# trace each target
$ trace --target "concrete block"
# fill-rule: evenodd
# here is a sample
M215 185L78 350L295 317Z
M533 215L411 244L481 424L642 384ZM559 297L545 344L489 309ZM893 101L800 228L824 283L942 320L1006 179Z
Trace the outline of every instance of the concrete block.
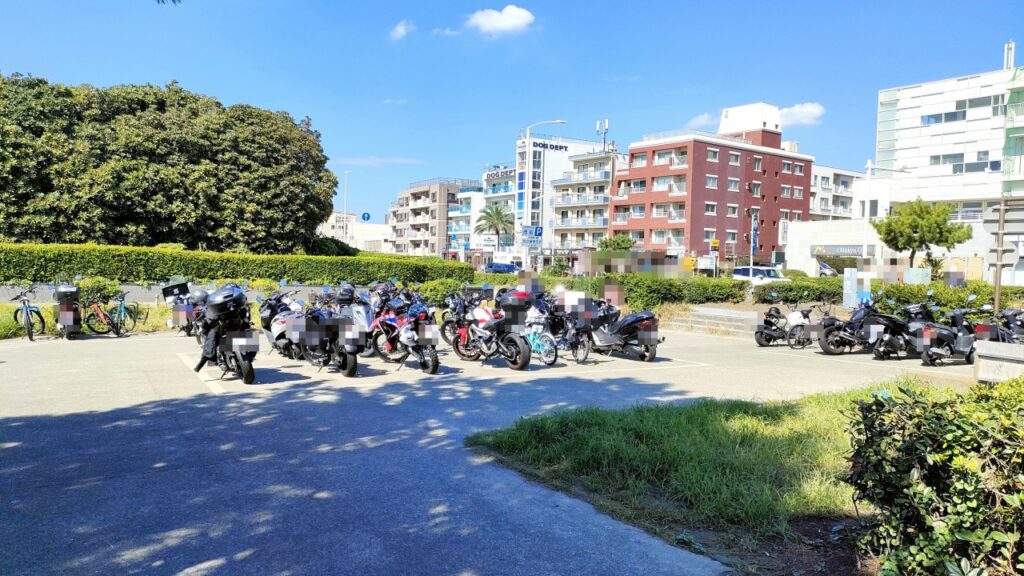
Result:
M983 382L999 382L1024 375L1024 346L1019 344L988 341L976 341L974 371L976 380Z

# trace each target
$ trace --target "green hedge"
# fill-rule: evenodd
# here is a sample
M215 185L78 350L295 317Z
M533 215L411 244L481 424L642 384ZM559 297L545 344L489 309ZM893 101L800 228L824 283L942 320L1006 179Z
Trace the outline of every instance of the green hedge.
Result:
M479 272L475 272L473 276L472 282L474 286L481 286L488 283L491 287L501 287L514 285L517 281L517 275L513 274L485 273Z
M1020 540L1024 524L1024 379L1015 379L993 386L979 385L964 395L939 400L906 389L896 396L878 392L872 400L858 403L851 430L852 438L851 473L847 480L854 488L858 499L871 505L877 512L860 544L865 552L880 555L883 574L940 574L953 576L1018 574L1024 567L1024 555Z
M288 280L315 284L345 281L358 284L394 277L407 281L425 281L443 278L464 281L473 280L473 269L466 264L432 258L376 255L343 257L278 255L250 255L137 247L100 245L26 244L0 243L0 280L23 279L39 282L52 282L58 278L70 278L76 275L101 276L124 282L162 281L177 275L189 278L284 278Z
M808 274L802 270L794 269L787 269L782 272L784 277L794 279L800 279L807 278Z
M754 301L760 303L768 303L777 300L771 296L772 291L778 294L778 299L786 302L797 301L805 302L816 301L823 301L842 302L842 285L843 279L838 277L824 278L796 278L789 282L772 282L755 287L753 293Z

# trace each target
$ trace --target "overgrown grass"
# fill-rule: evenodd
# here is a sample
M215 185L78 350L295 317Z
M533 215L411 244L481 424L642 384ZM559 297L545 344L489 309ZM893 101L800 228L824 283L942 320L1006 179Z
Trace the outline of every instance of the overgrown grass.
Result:
M853 400L868 397L874 388L842 393L812 395L797 401L761 403L707 400L685 405L640 406L616 411L588 408L522 419L508 429L474 434L466 443L491 449L508 463L528 473L585 489L616 504L619 513L633 520L693 524L709 528L738 527L761 534L786 534L790 520L801 517L827 517L853 514L852 490L840 480L849 469L845 459L850 449L845 412L851 409ZM894 391L900 386L923 388L917 380L898 380L880 387Z
M135 333L149 333L168 330L166 323L171 316L171 310L164 305L140 304ZM14 322L13 315L16 305L8 304L0 304L0 339L24 337L25 332L22 326ZM38 305L46 326L44 334L51 335L56 335L56 322L54 316L55 305L51 303L39 303ZM84 318L88 311L83 309L82 315L84 323ZM103 307L109 310L110 305ZM83 324L82 330L87 331Z

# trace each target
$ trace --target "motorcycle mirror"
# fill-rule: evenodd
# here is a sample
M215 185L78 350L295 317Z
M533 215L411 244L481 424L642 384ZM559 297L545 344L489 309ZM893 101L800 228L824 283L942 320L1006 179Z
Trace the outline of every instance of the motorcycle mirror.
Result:
M936 305L932 305L930 309L934 312L936 312L940 310L939 306Z
M279 282L279 286L283 287L287 285L287 281L286 280L282 278Z
M328 285L324 285L322 288L323 293L326 294L330 292L330 288L332 288Z
M893 299L889 299L888 298L887 303L891 306L895 305L895 301Z
M244 280L241 285L243 289L248 288L250 283L249 282L248 280Z
M773 299L778 298L778 293L774 291L773 291L769 293L771 294L770 295Z
M977 298L976 294L969 294L967 298L967 302L971 302L973 301Z
M933 289L929 289L926 294L927 294L928 297L930 297L934 294L934 290Z
M490 287L489 283L484 283L482 287L483 290L488 290Z
M981 307L981 310L988 312L993 310L993 306L990 304L986 304Z

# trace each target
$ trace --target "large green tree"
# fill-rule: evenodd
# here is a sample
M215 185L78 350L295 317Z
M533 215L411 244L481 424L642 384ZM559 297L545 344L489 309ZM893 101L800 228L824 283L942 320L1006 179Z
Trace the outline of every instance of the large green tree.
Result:
M918 251L930 251L931 245L951 249L957 244L967 241L972 238L972 230L969 225L950 222L949 216L956 207L950 204L936 204L926 203L919 198L914 201L897 206L888 217L872 222L882 242L891 249L898 252L910 251L910 267L914 266L915 257Z
M165 86L118 86L102 89L86 86L65 86L30 77L0 75L0 239L46 242L93 242L105 244L152 245L168 242L184 244L188 247L260 253L291 253L315 246L315 228L329 216L337 178L326 168L327 158L308 118L297 122L284 112L272 112L245 105L225 107L216 99L184 90L175 83Z
M512 212L501 205L497 204L492 204L485 207L478 216L474 230L478 234L486 234L492 232L496 234L496 246L500 244L500 238L501 234L509 234L513 232L514 228L514 216Z

